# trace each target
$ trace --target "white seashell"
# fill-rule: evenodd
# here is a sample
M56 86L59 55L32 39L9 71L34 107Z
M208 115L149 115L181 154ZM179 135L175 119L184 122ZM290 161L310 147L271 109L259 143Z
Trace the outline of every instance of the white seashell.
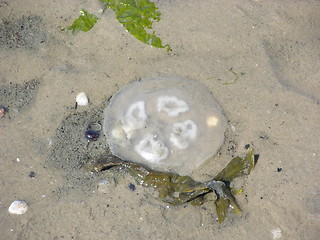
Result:
M89 101L85 93L83 92L79 93L76 97L76 101L78 106L88 106L89 102Z
M277 229L273 229L271 232L273 236L273 239L280 239L282 236L282 232L280 228L275 228Z
M27 211L28 207L28 206L27 202L18 200L15 200L10 206L8 210L11 214L16 214L18 215L23 214Z

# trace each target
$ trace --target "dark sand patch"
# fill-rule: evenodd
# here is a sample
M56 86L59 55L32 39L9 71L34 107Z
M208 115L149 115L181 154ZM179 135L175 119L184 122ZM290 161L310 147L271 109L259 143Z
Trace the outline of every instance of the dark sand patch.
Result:
M39 80L34 79L21 84L15 84L11 83L8 85L0 85L0 104L3 105L8 108L8 117L12 118L13 117L19 112L25 111L26 110L31 107L35 100L39 86L40 82Z
M36 50L47 40L47 35L43 28L44 23L43 18L37 15L31 15L27 16L23 16L17 19L13 18L2 19L2 24L0 24L0 49L19 49L19 48L31 50Z
M50 156L46 160L46 164L51 167L59 168L65 170L67 176L70 177L74 174L79 180L84 173L78 171L91 160L96 159L100 156L108 153L108 148L102 132L97 141L88 141L85 137L85 133L90 123L97 123L101 124L102 120L102 116L103 108L98 108L91 111L76 112L69 115L63 120L60 127L56 131L56 135L53 139L53 143Z

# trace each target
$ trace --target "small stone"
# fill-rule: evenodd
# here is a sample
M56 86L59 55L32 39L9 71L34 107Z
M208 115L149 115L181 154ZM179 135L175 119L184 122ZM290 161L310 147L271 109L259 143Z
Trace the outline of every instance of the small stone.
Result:
M134 184L130 183L129 185L128 183L128 186L131 191L135 191L136 190L136 186Z
M88 129L90 130L86 130L84 134L85 134L85 138L89 141L97 141L100 135L100 132L92 130L93 129Z
M18 215L23 214L27 211L28 207L28 206L27 202L19 200L15 200L10 206L8 210L11 214L16 214Z
M34 179L36 175L35 172L31 171L28 176L33 179Z
M268 139L269 137L269 136L265 134L266 135L261 135L260 138L263 139Z

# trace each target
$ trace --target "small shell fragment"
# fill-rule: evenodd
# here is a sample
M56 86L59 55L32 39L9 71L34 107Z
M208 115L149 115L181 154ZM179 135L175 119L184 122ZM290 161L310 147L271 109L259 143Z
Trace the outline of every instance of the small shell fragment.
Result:
M27 211L28 207L28 206L27 202L18 200L15 200L10 206L8 210L11 214L16 214L18 215L23 214Z
M271 232L274 240L275 239L280 239L282 236L282 232L280 228L275 228L277 229L273 229Z
M6 107L2 105L0 105L0 118L4 117L8 111L7 107Z
M88 106L89 102L89 101L85 93L83 92L79 93L76 97L76 102L78 106Z

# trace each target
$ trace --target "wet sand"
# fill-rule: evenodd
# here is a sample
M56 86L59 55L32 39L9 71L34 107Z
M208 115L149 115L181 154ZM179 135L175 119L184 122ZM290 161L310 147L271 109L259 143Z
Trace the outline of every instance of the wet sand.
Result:
M27 1L0 1L0 105L8 106L9 112L0 121L0 239L210 239L317 239L320 233L319 145L320 93L320 1L190 1L156 1L163 18L154 28L165 44L170 43L172 52L147 46L134 38L119 24L111 10L99 13L103 6L97 1L39 2ZM130 176L115 170L93 175L82 165L108 151L104 137L88 145L83 133L90 122L102 121L102 112L109 98L120 88L137 79L169 75L191 78L204 84L216 98L229 122L226 138L219 155L207 161L193 172L192 176L199 181L209 180L228 163L233 156L246 154L245 145L250 144L259 155L258 164L250 176L239 180L237 184L244 187L244 192L236 197L243 211L242 218L231 214L220 226L216 221L214 203L210 201L199 207L188 204L170 206L155 199L150 191L137 185ZM59 29L70 25L79 14L80 8L96 14L101 19L91 31L75 35ZM25 215L10 215L7 209L14 200L25 200L30 205ZM75 96L82 91L89 96L90 106L75 108ZM135 191L130 190L129 183L136 184Z

